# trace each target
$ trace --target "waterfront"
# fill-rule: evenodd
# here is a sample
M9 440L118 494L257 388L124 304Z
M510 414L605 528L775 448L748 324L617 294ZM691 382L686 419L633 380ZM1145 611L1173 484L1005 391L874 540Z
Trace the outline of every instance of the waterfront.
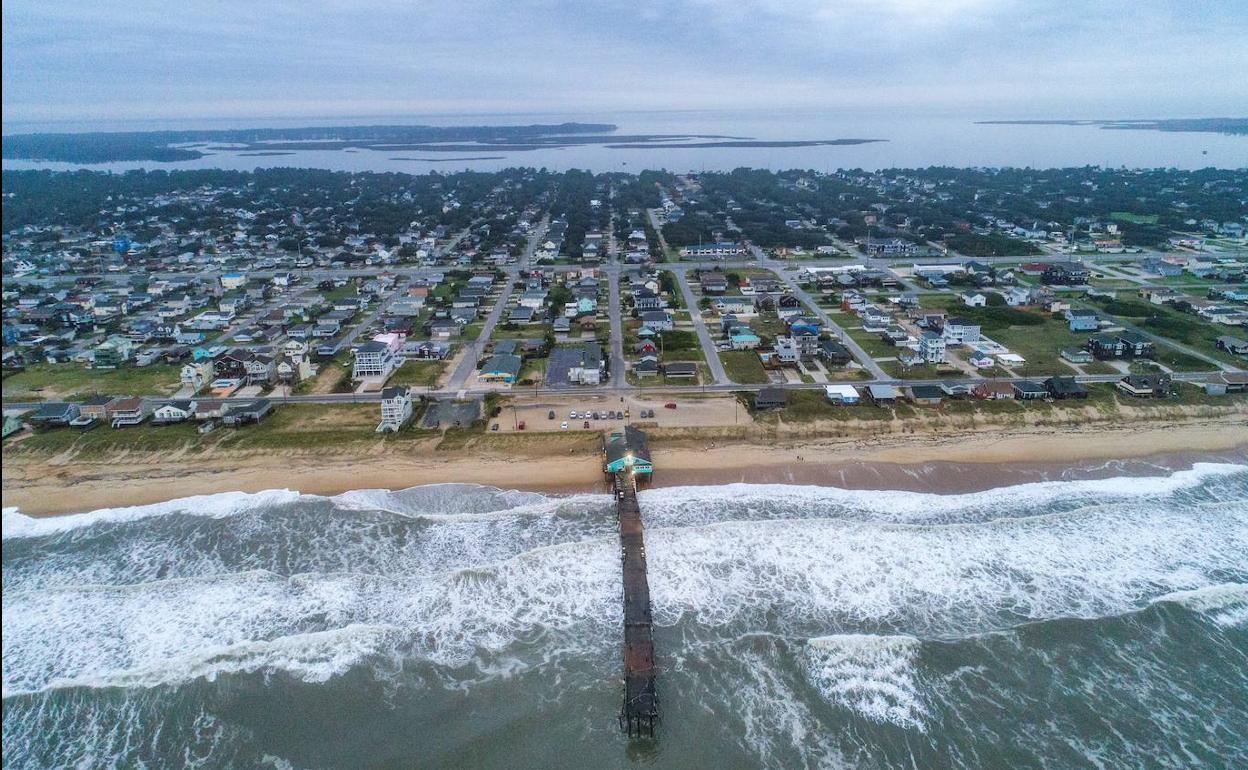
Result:
M5 133L80 131L133 131L165 129L410 124L447 125L518 125L572 121L616 124L618 134L718 134L776 141L796 140L881 139L879 143L808 147L748 147L616 149L601 144L503 153L484 145L479 153L418 153L387 150L322 150L258 156L253 152L220 148L200 159L175 163L132 162L83 165L4 160L2 168L95 169L119 171L140 168L188 169L213 168L248 170L260 167L309 167L342 171L447 172L469 169L491 172L514 166L544 167L552 170L585 169L597 172L660 168L676 171L723 171L741 167L827 171L843 168L880 169L937 166L974 167L1075 167L1088 165L1135 168L1241 168L1248 164L1248 137L1219 134L1106 129L1081 125L991 125L976 123L1002 115L886 112L764 111L702 111L381 116L272 121L254 120L185 123L51 124L5 124Z
M619 565L611 498L602 492L551 496L471 485L442 485L321 497L290 492L230 493L70 518L30 519L8 510L4 522L5 766L118 765L352 767L365 755L373 765L619 767L981 766L1173 764L1231 768L1244 761L1248 596L1248 476L1244 466L1218 462L1157 467L1150 475L1031 483L952 495L766 484L667 488L642 492L665 720L657 743L629 745L619 735Z

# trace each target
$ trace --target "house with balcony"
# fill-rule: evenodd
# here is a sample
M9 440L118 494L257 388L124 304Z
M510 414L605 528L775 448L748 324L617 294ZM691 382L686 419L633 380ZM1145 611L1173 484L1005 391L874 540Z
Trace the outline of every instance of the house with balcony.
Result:
M398 431L410 421L414 410L414 400L410 386L392 386L382 390L381 397L381 420L376 429L380 433Z
M139 425L151 414L152 408L142 397L131 397L116 400L111 407L111 427L118 428Z
M941 333L946 345L974 345L979 342L981 335L981 326L959 316L945 319Z
M933 364L942 364L946 362L946 340L942 335L932 331L924 331L919 339L918 352L924 363Z
M369 378L387 378L400 363L398 353L401 347L401 338L395 334L382 334L356 348L353 367L353 379L359 380Z
M125 336L113 335L97 346L92 353L92 367L99 369L113 369L124 365L133 358L134 342Z

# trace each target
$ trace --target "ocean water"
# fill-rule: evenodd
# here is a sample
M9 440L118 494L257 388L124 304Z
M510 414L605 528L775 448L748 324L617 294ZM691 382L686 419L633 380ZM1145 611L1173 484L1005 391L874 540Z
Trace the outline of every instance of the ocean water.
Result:
M655 616L663 720L657 740L631 743L618 732L621 621L619 552L609 495L556 496L455 484L317 497L283 491L188 498L158 505L39 520L6 509L3 520L3 767L537 768L642 766L659 768L1248 767L1248 466L1206 463L1161 476L1033 483L956 495L746 484L647 490L641 494Z
M1055 116L928 112L863 109L851 111L773 110L632 111L603 113L428 115L314 119L134 122L81 124L4 123L4 133L282 127L399 124L446 125L518 125L575 122L616 124L619 134L692 134L737 136L770 141L794 140L881 139L879 143L817 147L683 148L617 149L592 145L522 151L483 147L479 152L375 151L298 151L290 154L260 157L218 146L203 158L176 163L130 162L85 165L4 160L3 169L34 168L62 169L91 168L119 171L140 168L186 169L211 168L249 170L261 167L310 167L334 170L427 173L469 169L489 171L518 166L543 167L558 171L576 168L597 172L666 169L674 172L731 170L738 167L813 170L907 168L941 165L961 167L1076 167L1088 165L1137 168L1242 168L1248 165L1248 136L1133 130L1109 130L1087 125L986 125L976 121ZM1101 115L1084 117L1108 119L1167 117Z

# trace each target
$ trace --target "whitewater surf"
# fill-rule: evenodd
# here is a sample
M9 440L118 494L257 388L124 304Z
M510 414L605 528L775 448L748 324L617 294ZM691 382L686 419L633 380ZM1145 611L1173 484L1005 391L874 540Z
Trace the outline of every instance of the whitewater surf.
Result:
M185 498L158 505L37 519L6 509L3 519L4 766L294 767L425 766L518 767L838 767L1245 766L1248 752L1248 467L1205 463L1166 475L1032 483L955 495L750 484L656 489L642 492L665 721L660 739L637 754L618 736L620 571L612 501L607 494L553 496L456 483L320 497L282 490Z

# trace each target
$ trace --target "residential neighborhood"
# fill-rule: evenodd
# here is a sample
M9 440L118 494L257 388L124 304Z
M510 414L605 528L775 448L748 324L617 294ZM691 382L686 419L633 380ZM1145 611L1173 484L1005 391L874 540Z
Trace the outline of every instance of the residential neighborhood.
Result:
M309 185L327 200L343 191L274 172L243 206L226 180L139 194L96 212L94 226L72 225L33 211L4 236L4 363L6 404L39 403L28 424L125 427L206 419L228 426L259 422L280 404L358 399L379 403L378 432L408 430L432 401L582 392L755 392L754 407L786 411L785 388L826 393L827 403L937 406L947 399L1076 399L1079 386L1106 383L1121 397L1169 397L1190 387L1215 395L1238 393L1248 357L1248 244L1226 216L1198 216L1211 184L1223 203L1232 187L1244 195L1244 179L1229 171L1198 185L1193 172L1178 172L1152 205L1173 232L1201 234L1144 241L1136 219L1096 215L1095 195L1071 198L1067 181L1025 203L1009 196L1002 175L908 176L755 172L751 184L769 186L779 230L756 219L762 200L741 195L745 178L735 174L598 175L511 170L483 177L418 178L371 201L331 208L292 203L291 191ZM917 211L974 187L981 200L939 238ZM1052 223L985 213L978 224L968 214L994 195L999 211L1048 203Z

